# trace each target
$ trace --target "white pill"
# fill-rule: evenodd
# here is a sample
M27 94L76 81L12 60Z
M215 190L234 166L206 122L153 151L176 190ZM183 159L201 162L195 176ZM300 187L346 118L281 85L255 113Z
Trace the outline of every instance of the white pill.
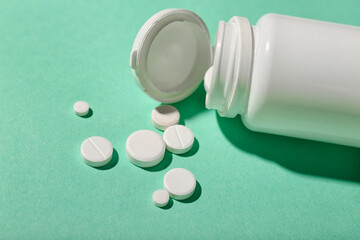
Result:
M74 113L75 111L76 115L80 116L84 116L88 114L89 112L89 106L87 102L83 101L79 101L77 102L73 105Z
M167 191L163 190L157 190L153 193L152 198L153 202L156 206L160 207L164 207L168 204L169 200L169 193Z
M152 131L148 130L140 130L131 134L128 138L126 142L126 153L130 161L134 164L140 167L151 167L157 165L163 159L165 152L166 146L162 137L158 134Z
M177 154L182 154L187 152L192 148L194 141L194 136L191 130L185 126L181 125L175 125L168 127L164 132L163 137L169 151L174 153Z
M84 162L91 166L96 167L100 167L106 165L111 160L113 152L113 147L110 141L105 138L97 136L95 136L85 139L81 145L81 155Z
M183 200L188 198L192 196L195 190L196 186L196 181L195 177L190 171L183 168L176 168L167 172L164 177L164 189L169 192L170 197L171 197L177 200Z
M178 110L174 107L170 105L160 105L153 110L151 115L152 119L152 122L155 127L160 130L164 130L168 127L179 123L180 118L180 114Z

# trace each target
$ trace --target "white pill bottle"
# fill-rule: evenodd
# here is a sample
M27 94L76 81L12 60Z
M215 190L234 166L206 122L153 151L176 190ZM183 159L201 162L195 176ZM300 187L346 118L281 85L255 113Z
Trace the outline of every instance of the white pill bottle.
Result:
M346 25L275 14L267 14L260 18L256 25L252 26L245 17L233 17L228 22L220 21L214 47L211 46L208 31L202 20L195 14L189 11L180 9L169 9L158 13L148 20L139 33L135 41L131 55L130 62L136 81L143 90L154 99L164 103L180 101L190 95L197 87L205 76L204 83L206 91L206 108L216 109L221 116L232 117L240 114L245 125L251 130L352 146L360 147L360 28Z

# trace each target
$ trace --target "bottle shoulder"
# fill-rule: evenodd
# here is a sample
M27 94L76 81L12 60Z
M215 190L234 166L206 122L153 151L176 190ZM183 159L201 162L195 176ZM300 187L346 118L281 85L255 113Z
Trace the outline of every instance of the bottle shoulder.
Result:
M269 13L264 15L257 21L257 22L255 26L257 27L261 27L265 25L268 25L266 26L270 27L279 22L280 21L284 21L289 18L292 18L289 16L273 13Z

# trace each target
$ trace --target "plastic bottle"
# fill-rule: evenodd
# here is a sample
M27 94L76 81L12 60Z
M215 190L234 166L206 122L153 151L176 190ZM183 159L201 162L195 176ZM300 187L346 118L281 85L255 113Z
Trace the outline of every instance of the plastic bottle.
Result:
M151 18L140 31L134 44L130 62L135 78L144 91L153 98L161 102L174 102L182 100L194 91L205 74L206 108L216 109L221 116L234 117L239 113L248 129L256 131L360 147L360 28L352 26L274 14L268 14L260 18L255 26L251 26L247 18L233 17L228 23L220 20L214 50L211 46L206 26L198 16L190 11L178 9L169 9L161 12Z

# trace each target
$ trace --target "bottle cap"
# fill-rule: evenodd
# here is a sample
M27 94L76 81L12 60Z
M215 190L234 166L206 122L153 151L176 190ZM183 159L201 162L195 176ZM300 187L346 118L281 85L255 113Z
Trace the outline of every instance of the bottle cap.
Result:
M160 12L151 17L141 28L134 42L130 57L130 64L135 79L138 84L149 96L158 101L164 103L169 103L181 101L195 91L198 86L201 82L207 70L212 64L213 54L208 29L200 17L194 13L190 11L182 9L168 9Z

